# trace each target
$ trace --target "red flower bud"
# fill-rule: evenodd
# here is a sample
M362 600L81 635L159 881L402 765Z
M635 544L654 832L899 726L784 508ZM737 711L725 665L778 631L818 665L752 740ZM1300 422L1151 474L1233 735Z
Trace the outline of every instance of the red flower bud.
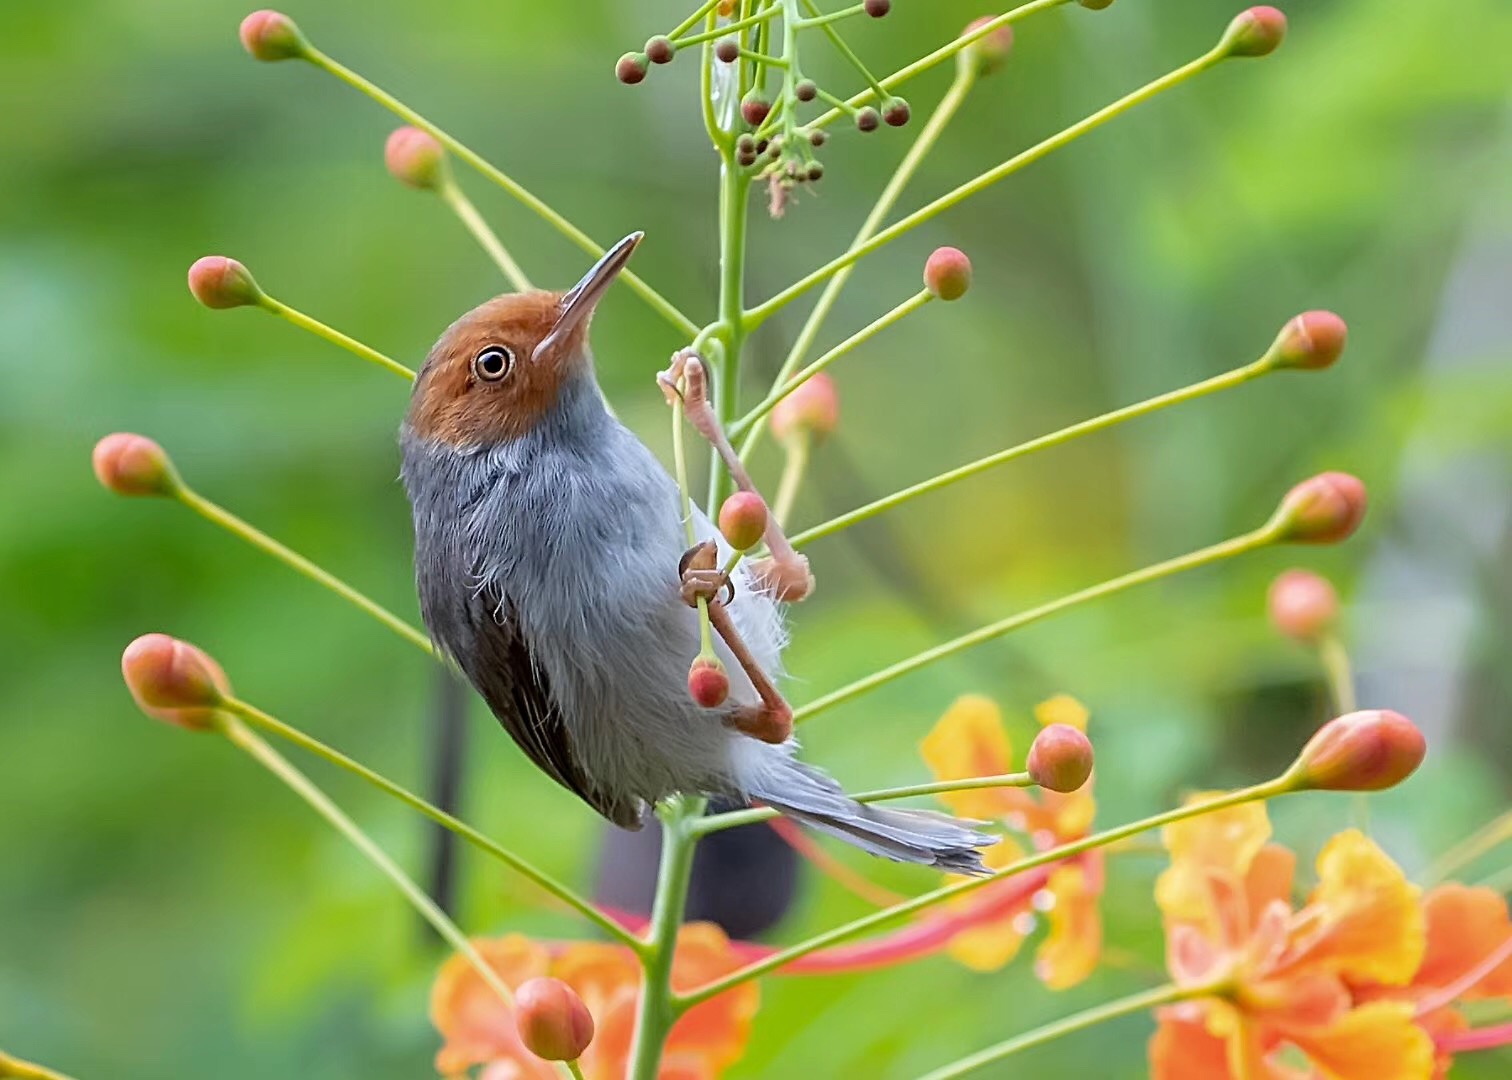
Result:
M615 70L616 78L621 82L627 85L634 85L643 81L647 73L647 58L644 54L632 53L624 54L617 62Z
M877 130L880 123L880 115L875 108L868 106L862 108L856 113L855 122L859 131L868 133Z
M181 484L170 460L158 443L144 436L127 433L116 433L101 439L94 448L92 462L95 474L102 485L111 491L125 496L171 495Z
M282 13L270 10L259 10L247 16L240 25L239 36L246 51L256 59L267 62L305 57L309 49L309 43L292 19Z
M797 99L802 102L811 102L818 96L818 86L812 79L803 79L794 88L794 93Z
M439 141L428 133L417 128L405 126L393 131L385 144L385 162L388 170L396 179L410 187L421 190L436 190L445 180L447 163L444 149Z
M972 279L972 265L968 257L960 250L952 247L942 247L935 250L927 260L923 277L926 287L936 298L947 301L957 300L968 292Z
M883 109L883 119L889 126L898 127L906 126L911 117L910 107L906 100L895 97L884 102Z
M188 271L188 285L191 292L200 303L209 308L223 309L260 304L264 294L246 267L236 260L222 256L205 256L196 261Z
M1231 21L1220 42L1220 46L1228 57L1261 57L1273 52L1282 42L1288 24L1283 13L1272 6L1256 6L1242 12Z
M668 37L660 35L648 40L645 46L645 54L652 63L660 65L668 64L674 59L676 51L675 46Z
M734 63L740 56L740 47L738 41L733 38L723 38L716 45L714 51L716 58L723 63Z
M874 18L881 18L887 15L891 9L891 0L865 0L864 7L865 13Z
M1027 759L1027 770L1031 778L1038 786L1054 792L1069 793L1080 789L1087 781L1093 769L1093 748L1087 736L1081 731L1067 724L1053 723L1043 728L1033 741Z
M1323 725L1309 741L1288 773L1294 788L1341 791L1379 791L1395 786L1412 774L1424 760L1427 748L1423 733L1406 717L1390 710L1366 710L1341 716Z
M527 1049L538 1057L550 1061L575 1061L583 1054L593 1039L595 1027L591 1014L578 994L566 982L550 977L535 977L520 985L515 991L515 1022L520 1039Z
M741 491L735 493L725 500L719 511L718 520L719 527L726 540L737 550L745 551L755 546L764 535L768 521L768 508L761 496L755 492Z
M1334 625L1338 615L1339 603L1336 591L1329 581L1313 572L1301 569L1291 569L1279 575L1271 585L1268 596L1268 611L1271 622L1281 633L1304 642L1314 642Z
M957 64L970 65L978 76L988 75L1001 68L1010 53L1014 39L1012 24L1003 24L965 48L957 55ZM963 36L974 32L994 19L990 15L973 20L963 31Z
M700 656L696 658L690 668L688 679L688 687L690 695L696 704L704 708L715 708L723 704L729 694L729 678L722 664L717 658Z
M819 437L827 435L837 426L839 417L838 395L832 377L821 371L803 383L781 400L773 409L771 415L771 429L780 441L786 441L797 432L804 431Z
M123 677L136 703L148 716L192 730L212 730L217 708L232 690L219 664L198 648L163 634L148 634L135 639L121 656Z
M746 123L753 127L759 127L771 112L771 103L759 91L751 90L741 102L741 114Z
M1346 539L1355 532L1365 515L1367 504L1366 490L1362 482L1350 474L1339 472L1326 472L1301 482L1289 491L1272 519L1271 527L1277 531L1276 539L1286 542L1305 543L1335 543Z
M1344 350L1347 336L1347 326L1341 318L1331 311L1308 311L1291 319L1282 329L1271 348L1270 355L1275 367L1314 370L1327 368L1337 361Z

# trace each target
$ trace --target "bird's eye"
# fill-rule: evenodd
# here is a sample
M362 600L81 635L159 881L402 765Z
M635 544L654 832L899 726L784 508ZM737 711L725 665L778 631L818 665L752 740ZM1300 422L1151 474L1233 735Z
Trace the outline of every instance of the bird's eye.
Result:
M509 374L514 364L514 354L508 347L494 345L485 348L476 355L473 362L473 370L480 379L487 381L498 381Z

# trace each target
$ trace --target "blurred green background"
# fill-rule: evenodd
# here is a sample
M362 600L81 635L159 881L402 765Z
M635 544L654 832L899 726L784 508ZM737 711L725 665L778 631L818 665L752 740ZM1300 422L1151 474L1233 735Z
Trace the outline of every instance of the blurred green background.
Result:
M1003 702L1026 744L1032 703L1065 690L1093 709L1103 823L1164 808L1188 789L1248 782L1280 768L1327 708L1313 659L1264 624L1265 585L1293 563L1325 569L1346 593L1364 703L1408 711L1431 735L1431 761L1404 790L1370 800L1371 830L1412 873L1507 804L1512 751L1512 387L1511 12L1503 0L1298 0L1287 44L1273 59L1226 64L909 235L861 271L829 325L833 342L910 293L933 246L956 243L975 259L976 288L961 304L933 306L837 365L845 422L819 454L796 516L807 523L979 454L1251 360L1295 311L1329 306L1352 323L1348 358L1327 374L1282 376L1022 462L812 547L819 595L795 614L792 695L799 701L1001 614L1259 524L1290 483L1325 466L1358 472L1374 497L1363 532L1339 550L1273 551L1064 616L836 710L806 731L809 754L858 789L921 779L914 744L958 692L983 691ZM413 364L452 317L503 286L440 202L399 187L381 168L392 117L308 66L254 64L235 40L244 6L225 0L12 0L0 47L0 752L0 1046L84 1077L425 1077L437 1041L424 1012L437 954L397 895L285 790L222 743L144 722L119 684L118 653L136 633L163 629L207 647L248 698L410 784L424 784L436 679L413 648L175 505L108 496L88 468L92 442L114 429L159 438L192 484L406 615L414 612L394 434L406 397L397 380L256 311L206 312L184 291L184 269L206 252L241 257L270 292ZM697 319L712 312L715 166L698 121L694 65L683 59L631 90L612 80L613 59L685 13L671 1L299 3L289 9L315 42L455 132L602 240L645 228L637 270ZM986 977L941 959L862 978L768 980L751 1050L733 1075L909 1077L975 1048L1159 978L1162 945L1149 891L1160 860L1132 855L1111 865L1107 969L1059 996L1039 989L1026 962ZM1011 63L981 85L904 200L914 206L1209 47L1239 5L1201 0L1126 0L1101 13L1073 6L1023 23ZM466 817L586 889L602 834L589 812L529 768L482 709L472 711ZM834 139L823 184L778 223L756 215L751 294L761 298L844 247L911 132ZM667 423L650 375L681 342L625 289L615 292L595 328L602 380L622 414L665 454ZM469 930L570 936L581 928L507 873L464 857L462 919ZM891 70L993 8L973 0L901 1L887 21L858 23L849 37L878 70ZM1083 1033L986 1076L1142 1076L1146 1020ZM462 180L538 282L566 285L585 260L517 205L469 173ZM429 835L415 816L313 764L314 775L410 868L422 867ZM1307 854L1352 818L1348 799L1319 797L1276 806L1279 835ZM813 876L777 937L790 940L866 909ZM750 391L777 366L802 306L773 321L752 348ZM926 889L933 875L852 858L895 889ZM921 120L950 78L941 68L906 88ZM1508 882L1505 850L1468 869L1466 879ZM1456 1076L1505 1076L1512 1058L1481 1055Z

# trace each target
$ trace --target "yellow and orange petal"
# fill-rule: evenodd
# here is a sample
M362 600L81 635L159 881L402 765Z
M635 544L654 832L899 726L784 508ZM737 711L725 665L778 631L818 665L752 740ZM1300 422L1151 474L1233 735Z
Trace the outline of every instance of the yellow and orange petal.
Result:
M1230 1075L1226 1041L1207 1030L1204 1005L1190 1003L1160 1010L1157 1015L1157 1027L1148 1047L1151 1080L1226 1080Z
M505 1057L531 1062L539 1061L521 1045L511 1011L466 958L455 954L443 964L432 990L430 1010L432 1021L445 1040L436 1058L436 1070L447 1077L459 1074L474 1066ZM521 935L511 934L499 939L478 939L472 943L487 963L511 989L532 978L547 973L550 956L545 947ZM551 1076L549 1068L540 1075Z
M1026 916L1030 910L1030 902L1027 898L1021 902L1006 908L991 918L976 921L953 936L947 948L948 955L964 966L979 973L1000 970L1017 956L1025 936ZM1010 836L1005 838L983 852L983 863L989 870L1001 870L1025 856L1023 850ZM950 905L958 910L970 910L982 904L990 903L998 882L976 893L961 897ZM1006 879L1000 884L1012 887L1011 879Z
M1422 901L1426 924L1426 950L1421 964L1412 980L1413 987L1425 990L1448 987L1463 979L1512 938L1512 926L1506 898L1491 888L1449 883L1432 889ZM1465 999L1512 996L1512 958L1508 958L1459 996Z
M675 1064L677 1075L693 1080L712 1080L743 1056L760 1000L759 984L750 980L691 1009L672 1027L666 1048L667 1067L662 1071L665 1077ZM672 988L678 992L690 991L743 966L725 934L715 923L686 923L680 930L671 975Z
M963 695L952 704L920 744L920 754L938 781L950 781L1002 774L1013 770L1012 748L999 708L992 700L980 695ZM958 816L977 819L1001 820L1028 800L1027 796L1016 788L943 793L938 797Z
M553 959L551 974L569 985L582 998L595 1022L594 1039L580 1060L580 1066L588 1080L614 1080L623 1075L633 1039L636 1009L640 993L640 968L632 952L623 946L602 943L582 942L568 945Z
M1283 1037L1301 1050L1327 1080L1428 1080L1434 1068L1433 1042L1425 1031L1413 1021L1413 1009L1409 1003L1381 1001L1354 1008L1325 1028L1287 1030Z
M1389 986L1406 985L1417 971L1425 952L1425 920L1419 904L1419 890L1382 850L1359 831L1351 829L1332 837L1319 854L1317 862L1319 881L1302 915L1310 921L1294 939L1286 965L1326 970L1352 980L1366 980Z
M1263 802L1241 804L1166 825L1161 836L1171 856L1171 866L1158 877L1155 893L1156 902L1168 920L1198 925L1217 940L1226 926L1250 922L1249 914L1217 910L1213 883L1227 886L1227 891L1240 898L1252 864L1272 833ZM1187 806L1211 800L1220 793L1202 793L1187 800Z
M1060 694L1043 701L1034 708L1034 715L1037 722L1041 727L1048 727L1054 724L1066 724L1085 734L1090 714L1086 707L1079 701L1070 695Z
M1049 934L1036 951L1035 973L1048 988L1056 990L1069 988L1084 980L1093 972L1101 955L1102 941L1102 923L1099 906L1100 885L1094 879L1094 872L1081 864L1058 867L1050 876L1046 887L1054 902L1048 913Z

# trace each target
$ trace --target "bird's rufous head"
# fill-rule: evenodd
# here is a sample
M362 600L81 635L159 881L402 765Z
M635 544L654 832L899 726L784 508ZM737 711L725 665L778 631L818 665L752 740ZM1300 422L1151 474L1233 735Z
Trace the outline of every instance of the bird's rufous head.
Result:
M482 304L453 323L436 343L417 375L407 423L418 436L460 446L489 445L519 437L532 429L539 418L555 405L562 383L587 363L587 330L597 304L629 260L644 234L635 232L613 245L575 286L565 292L537 291L501 295Z

